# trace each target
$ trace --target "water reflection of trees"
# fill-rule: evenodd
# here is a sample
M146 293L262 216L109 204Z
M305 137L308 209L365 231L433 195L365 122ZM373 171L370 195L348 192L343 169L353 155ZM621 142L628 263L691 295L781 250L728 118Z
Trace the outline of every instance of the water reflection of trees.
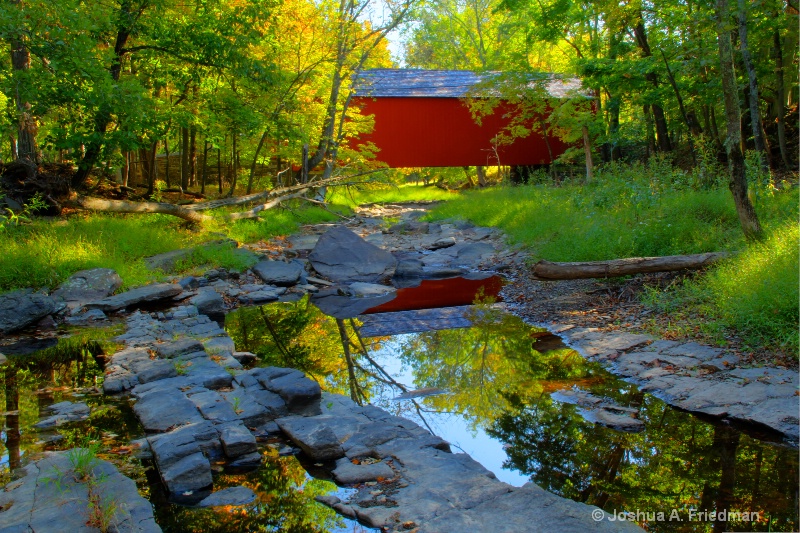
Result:
M490 435L508 444L506 465L530 476L536 483L557 494L615 511L669 512L677 508L684 521L646 524L649 531L797 530L798 464L796 453L755 440L730 427L708 424L641 393L637 388L614 377L555 340L541 328L530 327L514 316L499 314L486 306L479 306L472 317L474 328L426 332L407 336L397 355L413 373L415 387L443 389L448 393L426 398L420 403L397 403L397 410L410 409L423 417L428 412L459 413L475 428L484 427ZM229 331L238 345L262 355L269 364L296 366L326 382L327 388L369 401L390 389L407 390L370 358L386 339L367 339L364 347L353 322L338 324L304 301L265 309L275 331L257 324L260 311L252 309L249 326L228 322ZM548 393L577 385L626 407L636 407L646 431L636 434L614 431L586 421L576 407L553 401ZM760 523L688 522L689 509L764 512ZM344 355L343 338L350 353L350 362Z
M297 368L319 382L329 381L331 390L340 392L347 388L346 368L342 355L342 348L336 324L332 319L322 313L305 298L299 301L273 304L267 306L243 308L227 315L225 325L226 330L239 350L252 352L259 357L259 365Z
M59 427L57 431L65 439L45 444L39 440L40 434L31 428L45 415L45 408L57 401L72 399L69 395L76 389L87 387L98 386L102 383L103 370L100 358L114 351L116 345L108 339L122 332L120 327L86 328L73 332L73 336L61 338L52 346L21 355L10 355L7 363L0 370L3 378L0 390L0 405L4 422L0 442L0 456L7 455L7 462L0 460L0 486L10 479L11 473L22 465L24 458L44 449L62 449L87 443L93 440L100 440L104 431L112 432L116 435L128 435L136 431L138 424L132 417L132 413L121 413L110 404L101 409L93 409L91 417L89 424L71 424ZM90 407L94 408L105 400L98 394L81 397Z
M685 522L690 509L711 511L723 509L744 512L763 511L763 521L757 524L728 522L702 523L655 522L648 524L649 531L793 531L797 529L797 487L798 467L796 453L757 441L730 427L705 423L687 414L672 409L659 401L646 397L640 409L640 419L647 425L644 432L636 434L618 432L586 422L572 406L560 404L547 397L530 398L509 393L507 399L512 408L496 420L489 430L491 435L510 444L507 465L531 476L533 481L550 491L609 510L663 512L668 516L672 509L678 509Z
M723 531L728 530L797 531L798 463L797 453L755 440L731 427L706 423L689 414L675 410L609 374L569 349L541 341L542 330L525 325L517 317L485 315L475 316L476 328L431 332L411 336L403 345L401 359L412 369L417 387L434 387L448 390L450 394L426 398L425 405L434 410L463 413L473 425L485 427L490 435L508 444L506 465L530 476L534 482L555 493L609 510L667 512L677 508L685 522L647 523L649 531ZM610 398L623 407L636 407L647 429L641 433L618 432L586 421L575 406L554 402L548 393L575 385L591 390L594 394ZM704 510L762 511L763 522L687 522L689 509ZM539 352L536 347L554 348Z
M223 473L215 477L215 490L242 485L251 488L256 493L256 500L253 504L241 507L223 506L206 509L192 509L168 503L162 494L159 501L155 501L156 519L164 532L228 533L235 531L305 533L324 533L344 526L343 520L332 510L314 501L315 496L329 494L336 490L336 485L330 482L308 478L304 469L294 457L279 457L274 453L267 452L260 469L245 475L230 475Z

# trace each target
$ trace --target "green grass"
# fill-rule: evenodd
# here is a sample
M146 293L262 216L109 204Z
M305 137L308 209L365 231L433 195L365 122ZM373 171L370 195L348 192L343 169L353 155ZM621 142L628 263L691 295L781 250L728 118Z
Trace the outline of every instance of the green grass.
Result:
M721 250L739 250L745 245L729 190L720 188L704 191L685 187L670 189L642 178L637 181L618 176L601 173L591 185L570 184L560 187L537 185L518 187L507 186L466 192L435 209L429 218L435 220L453 218L469 220L477 224L501 228L513 242L523 244L530 248L536 258L554 261L585 261L637 256L654 256L697 253ZM797 191L786 193L760 199L759 213L766 227L796 215Z
M404 202L432 200L451 200L458 197L459 193L449 192L431 185L427 186L409 184L397 185L377 183L358 187L338 188L329 193L329 200L331 204L349 208L368 203L381 203Z
M202 229L191 229L176 218L163 215L78 214L58 220L35 220L32 224L8 227L0 235L0 291L29 287L38 289L45 287L54 288L76 271L98 267L112 268L117 271L124 281L123 289L166 278L163 272L152 272L145 267L144 258L161 253L224 237L228 237L241 242L251 242L296 232L300 225L335 220L335 216L317 207L297 206L292 211L277 209L264 212L258 221L242 220L234 223L212 222L204 225ZM202 266L241 269L251 265L231 249L222 248L196 254L181 265L184 270L192 270Z
M450 202L436 207L428 218L435 220L455 218L502 229L512 241L524 245L536 259L555 261L587 261L639 256L658 256L719 251L741 252L731 259L667 292L652 291L645 300L648 304L675 315L678 323L701 322L704 330L714 330L720 340L730 333L740 336L746 345L798 354L798 188L790 186L779 192L762 186L751 191L767 238L761 243L748 246L744 239L730 193L722 184L704 190L692 175L656 162L650 165L614 166L600 171L590 185L569 184L559 187L549 185L509 186L463 193Z
M772 228L763 242L753 244L699 278L686 280L674 290L666 292L652 291L645 297L645 302L676 317L679 322L695 321L700 323L702 330L713 338L722 338L731 331L741 337L748 348L755 350L766 347L784 352L790 359L797 356L800 345L798 334L800 299L798 287L800 228L795 220L787 220L784 224Z

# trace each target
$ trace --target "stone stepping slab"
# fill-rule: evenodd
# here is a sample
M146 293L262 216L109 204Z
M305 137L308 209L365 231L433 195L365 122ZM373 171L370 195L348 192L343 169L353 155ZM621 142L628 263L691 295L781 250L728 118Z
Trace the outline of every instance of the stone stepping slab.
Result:
M381 313L359 316L362 323L360 333L364 337L388 336L409 333L448 329L472 327L472 321L468 318L473 306L457 306L457 307Z
M570 345L582 353L589 359L603 363L614 373L639 386L641 390L652 394L670 405L692 412L697 412L728 420L764 426L782 435L788 443L797 446L800 441L800 397L798 393L798 374L779 369L733 369L738 360L734 354L693 342L679 342L655 339L649 336L601 331L595 328L583 328L554 324L553 328Z
M78 481L70 454L83 453L79 448L68 452L52 452L42 459L24 467L24 476L8 484L0 494L0 519L2 531L66 531L78 533L95 532L99 529L87 525L90 515L89 491L90 485L83 481ZM90 471L95 484L92 489L104 501L111 502L110 530L137 533L160 533L161 529L155 522L151 503L139 495L135 482L120 473L112 464L98 459Z
M357 519L366 525L388 531L416 530L420 532L486 531L527 532L533 523L548 523L552 531L577 532L591 531L626 532L643 531L634 524L611 522L600 509L555 496L530 483L521 488L516 488L500 481L490 472L467 455L451 453L447 443L410 421L390 414L374 406L361 407L343 396L325 393L322 398L322 414L314 417L288 417L276 421L289 438L314 460L336 460L333 476L341 484L356 484L357 492L344 501L330 495L318 500L346 516ZM600 521L594 520L598 512L602 516Z

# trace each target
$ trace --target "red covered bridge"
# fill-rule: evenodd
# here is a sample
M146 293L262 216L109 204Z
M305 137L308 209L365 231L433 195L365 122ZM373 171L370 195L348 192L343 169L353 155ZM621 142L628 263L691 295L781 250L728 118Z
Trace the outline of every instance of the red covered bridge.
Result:
M373 132L359 136L358 143L372 142L380 149L376 158L393 168L406 167L445 167L505 165L509 166L549 164L567 149L567 145L552 135L548 137L549 151L542 132L533 131L528 137L516 139L511 145L495 146L492 139L509 124L515 108L510 104L501 104L493 114L483 117L480 126L474 121L464 99L474 87L485 80L482 75L469 71L392 69L376 69L360 72L354 81L355 91L354 103L360 107L363 115L374 115L375 124ZM579 89L581 83L574 79L563 80L552 77L546 82L546 89L551 98L566 98L570 92Z

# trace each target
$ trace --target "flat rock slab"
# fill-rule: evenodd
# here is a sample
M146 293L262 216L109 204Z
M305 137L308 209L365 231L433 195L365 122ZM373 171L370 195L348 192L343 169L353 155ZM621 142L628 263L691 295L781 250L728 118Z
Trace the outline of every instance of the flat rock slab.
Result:
M543 532L576 533L596 532L609 533L633 533L642 531L634 522L610 521L611 516L598 508L555 496L532 483L519 488L512 488L506 493L466 510L452 510L422 524L419 533L451 533L457 531L490 531L494 533Z
M324 277L337 282L353 281L376 282L391 277L394 271L397 261L393 255L367 242L350 230L343 226L335 226L320 237L316 245L310 254L309 259L314 269Z
M2 532L47 532L66 531L80 533L97 532L96 528L87 526L90 510L88 485L75 480L73 465L70 454L84 453L85 449L51 453L45 458L25 467L23 477L8 484L0 494L0 517ZM138 533L156 533L162 531L155 522L150 502L140 496L134 482L118 472L112 464L98 459L90 473L97 483L94 490L101 498L115 503L110 519L111 531L128 531Z
M357 492L344 502L334 496L317 499L343 515L355 518L369 526L388 531L412 530L450 533L456 531L531 531L531 524L545 523L549 525L540 531L642 531L635 524L598 523L594 512L604 514L597 508L555 496L532 484L520 489L499 481L494 475L467 455L450 453L448 445L411 421L394 416L374 406L361 407L345 397L327 393L322 397L323 414L315 417L288 417L277 421L283 431L314 460L338 459L332 475L341 484L357 484ZM362 484L380 479L379 484Z
M654 340L652 336L621 333L609 333L600 331L595 328L572 328L561 334L570 345L578 349L590 359L604 360L617 354Z
M396 296L396 292L387 292L382 295L369 297L353 298L337 289L324 289L311 296L312 303L322 311L326 315L339 319L353 318L375 307L393 300Z
M198 507L233 506L242 506L250 504L256 500L256 495L252 489L242 486L226 488L215 492L197 504Z
M553 325L550 330L557 331L572 346L581 351L590 359L605 363L612 372L638 385L641 391L650 393L671 405L688 411L702 413L719 418L765 426L781 434L790 443L796 446L800 439L800 398L797 394L798 376L796 372L778 368L735 368L739 357L720 349L691 342L680 342L657 339L647 336L603 331L593 328L580 328L567 325ZM600 413L592 420L604 424L628 421L613 412Z
M579 412L586 420L618 431L633 432L642 432L645 428L644 423L638 419L638 409L621 406L609 399L593 395L586 391L576 388L550 393L553 399L560 402L580 406Z
M389 465L384 462L364 463L354 464L348 457L337 460L336 467L333 471L333 475L337 483L344 485L362 483L370 481L385 480L392 479L395 474Z
M292 286L298 283L302 274L305 272L302 265L294 262L288 263L280 261L264 260L254 265L251 269L257 276L267 284L284 287Z
M367 337L388 336L409 333L448 329L472 327L472 323L468 316L472 306L458 306L456 307L371 314L361 316L362 325L360 331L362 336Z
M69 303L80 305L105 298L121 287L124 282L115 270L104 268L96 268L77 272L60 285L58 289L51 294L52 297L61 299Z
M133 307L140 304L155 302L173 297L183 292L183 288L178 284L162 283L141 287L88 304L87 307L95 308L107 312Z
M193 297L188 301L197 308L199 314L210 316L215 316L224 315L225 307L224 301L221 295L211 288L204 288L204 290L199 291L197 295Z
M24 289L10 292L0 296L0 336L19 330L36 323L43 318L57 311L60 307L55 300L49 296L39 293L35 293L29 289Z
M83 420L89 417L90 411L89 406L82 402L72 403L74 402L64 401L49 406L48 410L53 412L53 415L42 420L33 426L39 429L50 428L60 426L66 423Z

